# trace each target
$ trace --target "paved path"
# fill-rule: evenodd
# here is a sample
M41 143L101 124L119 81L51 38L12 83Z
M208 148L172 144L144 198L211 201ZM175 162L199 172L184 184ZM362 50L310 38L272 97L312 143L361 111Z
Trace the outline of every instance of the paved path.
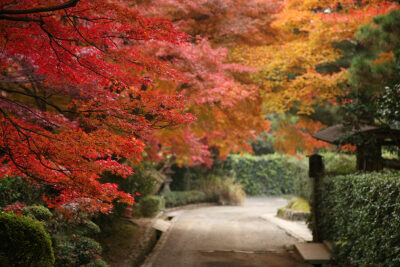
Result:
M154 252L143 266L166 267L195 267L199 266L210 267L248 267L257 266L264 267L278 267L305 266L295 254L284 249L298 241L271 222L262 218L262 215L276 213L277 208L284 206L288 201L281 198L253 198L247 200L243 206L213 206L184 211L175 218L172 227L161 239Z

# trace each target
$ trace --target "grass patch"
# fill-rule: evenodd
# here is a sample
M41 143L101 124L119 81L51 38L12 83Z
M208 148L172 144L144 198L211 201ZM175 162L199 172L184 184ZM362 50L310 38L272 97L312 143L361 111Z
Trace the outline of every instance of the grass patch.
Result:
M306 212L310 212L311 210L309 203L304 199L299 197L297 197L293 199L286 207L290 209L295 211Z
M295 198L291 200L289 204L284 207L278 209L277 214L277 216L285 219L292 220L306 220L306 219L309 214L311 209L309 203L304 199L300 197L295 197Z

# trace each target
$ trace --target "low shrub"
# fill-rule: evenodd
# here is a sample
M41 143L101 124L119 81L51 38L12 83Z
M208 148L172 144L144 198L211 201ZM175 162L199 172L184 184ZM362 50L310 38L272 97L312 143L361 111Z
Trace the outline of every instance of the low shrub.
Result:
M238 205L242 204L246 197L246 194L243 189L242 185L231 178L224 178L217 176L213 175L209 175L204 179L199 182L197 186L200 190L204 192L209 199L223 205Z
M18 215L22 215L22 211L26 206L26 205L18 201L16 202L8 205L2 210L5 212L12 212Z
M100 259L96 259L95 261L91 262L90 263L85 266L87 267L109 267L109 265L104 261Z
M5 177L0 179L0 209L10 204L18 201L27 205L37 204L38 203L42 204L43 202L42 198L44 191L45 193L45 188L42 186L26 182L25 180L19 177Z
M39 221L48 221L52 216L52 214L49 209L43 206L39 205L35 205L31 206L28 206L23 208L22 210L22 214L26 216L31 217Z
M164 200L162 197L154 196L146 196L140 199L140 206L142 215L146 217L153 217L159 213L160 211L164 206Z
M131 166L134 170L134 174L127 177L123 177L118 175L107 172L103 174L101 181L104 183L108 182L115 183L119 185L119 189L125 192L132 193L130 194L135 195L135 193L139 193L143 196L151 195L154 194L157 188L163 180L162 174L161 174L149 163L138 166Z
M218 192L219 190L218 198L218 202L222 205L241 205L244 201L246 197L246 194L243 189L243 186L235 181L235 180L231 178L226 178L228 179L221 179L219 184L218 185Z
M55 240L56 253L55 254L56 258L55 262L55 266L80 266L91 262L101 255L102 250L100 244L93 239L88 237L81 236L75 235L70 236L64 236L56 237Z
M321 192L321 197L318 205L320 234L323 239L334 241L334 254L340 266L400 266L400 172L383 172L381 173L368 173L329 177L325 178Z
M199 203L208 201L207 195L204 192L196 190L191 190L193 191L175 191L164 193L163 194L165 201L165 206L169 208L169 207L173 207L186 205L195 203Z
M0 213L0 266L37 266L39 267L54 266L54 257L52 243L49 236L41 223L31 218L24 216L18 216L13 213L10 212L6 213Z

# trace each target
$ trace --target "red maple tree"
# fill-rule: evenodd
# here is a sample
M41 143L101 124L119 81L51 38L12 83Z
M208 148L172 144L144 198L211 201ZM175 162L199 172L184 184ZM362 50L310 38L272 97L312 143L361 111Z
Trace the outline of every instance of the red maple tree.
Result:
M166 19L144 18L125 1L79 0L62 1L58 0L47 1L29 0L22 1L6 0L0 4L0 46L0 178L9 175L20 175L33 182L50 185L60 193L54 198L45 198L50 206L65 208L70 204L80 203L85 210L108 212L112 207L112 201L133 202L132 196L119 191L116 184L101 184L98 180L103 172L108 171L125 177L133 171L122 163L124 159L139 161L146 141L150 139L154 130L194 121L194 116L183 111L185 97L177 93L164 93L153 90L151 81L161 77L167 80L178 80L182 77L165 63L150 55L143 54L140 48L149 41L158 40L178 46L186 40L186 35L179 31Z

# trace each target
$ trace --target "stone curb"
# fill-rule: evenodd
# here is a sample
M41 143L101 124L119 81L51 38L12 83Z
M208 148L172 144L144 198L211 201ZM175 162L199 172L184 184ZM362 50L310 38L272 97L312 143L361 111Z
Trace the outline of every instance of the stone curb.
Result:
M312 234L305 223L304 222L294 221L290 221L278 218L273 214L264 214L266 215L261 215L260 218L261 218L268 221L272 223L284 231L289 235L301 242L310 241L312 240Z

